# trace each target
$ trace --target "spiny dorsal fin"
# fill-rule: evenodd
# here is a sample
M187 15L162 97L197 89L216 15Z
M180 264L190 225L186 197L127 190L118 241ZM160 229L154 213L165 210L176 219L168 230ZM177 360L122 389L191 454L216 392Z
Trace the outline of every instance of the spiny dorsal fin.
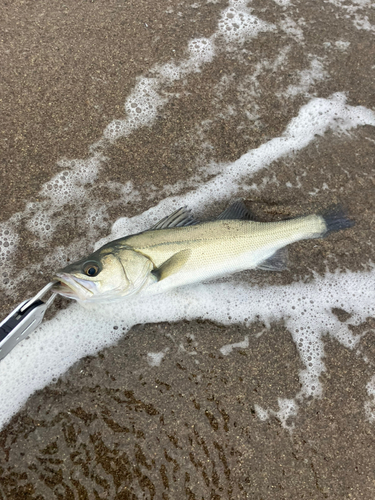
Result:
M180 227L192 225L199 223L192 215L190 210L185 206L177 210L168 216L165 217L158 222L150 228L150 230L167 229L167 228Z
M270 257L257 266L257 270L258 269L269 271L282 271L288 268L288 251L286 247L285 247L278 250Z
M235 220L233 219L242 220L255 220L254 216L251 213L245 205L241 199L234 202L220 214L217 218L217 220Z
M187 261L191 254L191 249L185 249L175 254L166 261L159 267L153 270L152 273L157 277L158 281L160 281L166 278L171 275L175 274Z

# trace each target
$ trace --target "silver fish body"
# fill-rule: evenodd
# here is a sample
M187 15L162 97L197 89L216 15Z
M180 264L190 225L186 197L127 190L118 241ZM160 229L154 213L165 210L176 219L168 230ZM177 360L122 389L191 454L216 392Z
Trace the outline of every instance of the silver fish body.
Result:
M242 202L235 202L216 220L197 223L186 209L180 209L147 231L110 242L86 258L68 266L57 273L54 278L61 283L54 288L57 292L70 298L85 301L111 300L140 293L161 293L173 288L212 279L248 269L258 268L272 270L280 270L285 268L285 260L280 251L286 246L299 240L322 237L329 232L350 227L354 224L338 208L325 215L311 215L283 221L267 223L254 221Z

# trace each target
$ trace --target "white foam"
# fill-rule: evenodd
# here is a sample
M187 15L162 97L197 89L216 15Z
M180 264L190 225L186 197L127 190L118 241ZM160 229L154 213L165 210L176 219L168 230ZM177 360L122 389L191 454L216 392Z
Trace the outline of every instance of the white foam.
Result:
M249 347L249 336L245 336L244 340L240 342L224 345L224 346L220 348L220 352L224 355L226 356L230 354L235 348L240 348L244 349Z
M338 134L346 133L350 130L363 125L375 125L375 113L371 110L361 106L347 106L345 95L338 93L328 99L316 98L301 108L297 116L291 120L281 137L277 137L246 153L232 164L217 166L216 169L219 173L212 179L186 194L167 198L151 209L143 214L132 218L122 218L116 221L109 236L101 239L94 248L98 248L107 242L125 235L145 230L168 213L184 205L198 210L218 200L228 199L241 193L246 192L251 186L245 184L255 173L270 166L274 161L307 147L318 136L323 136L328 130Z
M344 17L352 20L353 24L357 29L362 30L373 32L375 31L375 25L371 24L369 20L368 16L365 12L375 6L372 0L354 0L351 2L346 2L346 0L327 0L332 4L342 9Z
M255 403L254 408L257 415L260 420L265 421L272 416L276 417L280 422L283 427L291 431L295 428L295 424L292 419L297 415L298 411L298 406L295 399L278 398L279 411L275 411L271 409L265 409Z
M156 78L146 78L144 77L139 79L138 83L133 91L127 99L124 106L127 117L122 120L118 119L111 122L106 128L104 132L104 138L113 141L128 135L136 129L143 126L152 124L156 117L159 109L169 100L162 96L160 92L161 81Z
M222 36L227 44L242 43L250 38L255 37L261 32L272 31L276 29L275 25L263 21L249 13L246 7L247 2L238 0L232 0L229 7L223 11L219 24L217 36Z
M284 320L286 326L291 333L304 366L300 374L301 389L296 396L296 401L304 397L321 395L322 389L319 377L324 369L324 348L323 337L328 333L349 349L355 349L360 338L352 333L349 325L357 325L375 313L375 290L369 288L368 283L374 279L375 271L359 273L328 274L323 278L318 276L311 284L297 283L285 287L277 286L261 288L233 282L204 284L178 289L168 293L155 296L146 302L141 297L129 299L124 309L123 303L104 304L99 310L87 310L75 304L57 314L55 318L45 323L26 340L19 344L0 364L0 423L4 424L32 392L43 387L64 372L77 360L84 356L92 354L116 341L135 323L187 320L201 318L226 324L237 323L249 324L255 320L261 320L269 327L272 321ZM335 307L345 309L352 316L343 324L331 311Z
M180 95L172 92L165 93L165 88L191 73L200 71L203 66L211 62L220 45L220 51L232 50L234 43L241 43L247 39L257 36L260 32L273 30L274 27L251 15L246 7L246 0L230 0L228 8L224 9L216 31L210 38L201 37L189 41L186 52L188 56L177 64L172 60L163 65L156 64L150 71L152 77L139 77L134 88L126 100L124 106L125 118L114 120L107 125L101 138L89 147L90 155L84 159L63 159L57 164L63 170L42 186L37 201L28 204L23 212L15 214L6 222L0 225L0 230L9 231L11 226L13 237L6 241L15 245L18 237L16 232L21 220L26 221L26 227L38 238L34 245L45 245L53 236L56 229L64 220L64 213L61 209L64 204L74 204L80 212L79 217L82 221L89 220L93 212L99 213L102 221L105 217L103 206L97 199L94 183L102 166L107 161L104 152L110 143L127 136L139 128L153 124L160 110L169 100L172 95L177 99ZM0 287L6 294L11 294L21 277L13 275L11 279L0 280ZM9 273L12 268L12 258L16 252L0 252L0 266L6 256ZM99 215L96 223L87 226L87 236L93 235L99 223ZM107 203L108 208L120 203L125 199L118 197L117 202ZM107 187L121 192L115 183L108 183ZM29 272L37 270L41 265L29 265ZM220 43L223 39L229 44ZM82 203L82 199L86 201L86 206ZM135 199L133 194L128 199Z
M285 7L291 5L291 0L273 0L274 2L280 6Z
M368 394L370 397L369 401L365 402L365 408L366 416L369 421L373 423L375 422L375 375L374 375L367 384L366 387Z
M374 312L374 296L369 283L373 282L374 272L364 273L329 274L324 278L317 277L311 284L298 283L285 287L256 288L234 282L199 285L156 297L145 304L135 298L129 301L125 312L120 305L105 306L101 311L87 311L74 304L43 325L26 340L17 346L0 364L0 425L4 424L34 391L43 387L64 372L77 360L117 341L133 324L140 323L202 318L229 324L238 322L246 324L260 317L269 327L273 320L284 321L294 340L304 366L300 374L301 390L294 399L279 399L279 411L273 413L288 427L288 419L296 414L298 400L323 393L319 378L324 368L324 351L323 336L328 333L348 348L355 349L360 338L353 336L349 326L358 324ZM99 140L90 149L90 156L82 160L64 160L60 161L61 172L43 186L40 195L45 199L27 205L23 214L16 214L1 226L0 241L7 244L0 248L0 263L6 262L8 274L0 285L9 292L18 280L28 279L26 271L16 277L12 275L10 246L15 249L19 238L16 231L22 217L29 217L28 229L45 242L49 240L61 218L57 216L65 203L90 202L90 209L81 215L83 220L91 220L95 232L95 223L102 224L106 209L96 206L95 188L90 189L106 159L104 153L109 143L128 135L140 127L151 125L171 96L165 90L167 86L193 72L198 72L220 52L237 50L244 42L263 32L275 32L277 27L253 16L246 0L232 0L222 14L216 32L209 38L191 40L186 47L186 57L176 64L173 60L162 66L158 65L151 69L149 77L140 77L124 104L125 117L110 123ZM256 172L270 167L273 162L304 148L328 131L341 134L362 125L375 125L375 113L363 107L347 106L344 94L335 94L330 99L312 99L290 123L282 135L247 153L231 165L214 165L210 169L217 174L214 179L183 196L169 197L144 214L131 218L123 218L114 225L110 239L144 229L178 206L186 204L195 209L235 196L254 187L246 184ZM332 2L346 10L360 29L372 29L362 11L370 2L357 0L350 7L338 0ZM256 97L256 77L273 63L275 70L283 66L288 47L273 62L259 62L250 78L254 85L252 96ZM54 268L54 263L75 252L80 242L72 241L64 247L54 249L54 255L47 255L45 261ZM291 36L302 41L301 20L297 24L287 17L279 26ZM322 74L315 79L312 69L301 78L300 92L310 91L311 86L324 77L324 69L316 67ZM108 188L119 192L123 200L140 195L133 192L131 183L122 188L118 183L108 183ZM341 324L331 310L334 306L343 308L353 315ZM159 352L146 357L152 363L162 359ZM259 409L259 415L266 419L272 413L266 409ZM370 396L375 393L373 378L367 388ZM176 194L183 184L168 187ZM288 0L274 0L280 5L287 6ZM257 107L248 116L256 119ZM344 46L335 44L341 50Z
M18 235L10 222L1 224L0 229L0 287L12 290L14 289L15 283L13 274L12 257L16 251L19 239Z
M136 322L174 321L201 317L226 323L251 321L258 314L267 325L274 319L284 318L296 344L306 368L300 374L302 388L299 397L321 394L319 376L324 367L322 359L324 350L321 335L329 331L343 344L351 348L358 342L345 325L341 325L330 311L330 307L343 307L354 314L352 323L374 312L368 301L373 299L371 293L364 294L372 275L363 274L349 274L341 276L328 276L309 285L297 284L284 288L271 287L265 290L250 288L244 285L218 284L202 285L189 289L183 289L152 299L152 307L136 300L127 302L126 314L121 308L107 310L107 318L92 310L89 315L75 304L59 314L18 346L0 364L0 378L2 382L0 393L1 422L5 422L19 407L31 393L45 385L62 373L78 359L114 342ZM307 146L318 135L322 135L329 130L339 134L361 125L375 125L375 114L366 108L347 106L343 94L336 94L329 99L314 99L300 109L299 115L290 122L282 136L271 140L246 154L232 164L218 166L218 173L214 179L183 196L167 199L141 216L121 219L114 224L111 239L119 235L130 234L151 226L158 219L177 206L186 204L197 208L237 193L243 181L259 170L268 167L273 161ZM79 169L85 168L85 182L94 178L97 171L96 162L63 165L71 168L72 176ZM253 310L249 310L248 298L251 293ZM61 249L55 253L62 256L65 249ZM63 203L64 197L56 203ZM103 161L98 155L98 162Z
M339 40L335 42L336 47L341 50L344 51L350 46L350 42Z
M375 25L371 24L367 15L364 16L357 13L354 15L354 19L353 23L356 28L360 30L364 30L368 31L375 32Z
M309 90L313 86L318 82L328 77L328 73L324 69L322 62L315 58L310 61L310 67L306 69L298 71L299 84L295 85L289 85L284 94L288 97L294 97L300 94L304 94L307 95Z
M201 66L212 61L214 57L215 51L214 45L211 39L203 38L197 38L189 42L188 46L188 50L190 57L187 63L188 66L193 65L195 70L199 71Z
M279 25L282 30L293 38L300 43L304 40L304 36L302 28L290 17L286 16L283 20L279 22Z
M149 365L153 367L159 367L162 361L169 349L165 348L163 351L155 352L151 352L147 353L147 360Z

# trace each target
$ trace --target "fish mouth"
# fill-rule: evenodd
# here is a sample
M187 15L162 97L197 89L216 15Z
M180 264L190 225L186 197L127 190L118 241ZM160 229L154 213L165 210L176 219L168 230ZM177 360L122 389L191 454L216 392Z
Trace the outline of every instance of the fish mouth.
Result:
M53 276L53 280L58 282L52 287L52 291L70 299L81 300L88 300L93 296L93 292L81 283L85 281L65 273L57 273Z

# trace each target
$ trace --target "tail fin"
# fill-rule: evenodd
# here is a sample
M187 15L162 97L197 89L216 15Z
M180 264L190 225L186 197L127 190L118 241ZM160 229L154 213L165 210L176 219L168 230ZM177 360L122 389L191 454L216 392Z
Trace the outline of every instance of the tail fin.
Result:
M345 211L341 205L336 205L327 210L322 216L325 222L326 226L326 230L323 236L326 236L331 233L352 227L356 224L354 221L348 218Z

